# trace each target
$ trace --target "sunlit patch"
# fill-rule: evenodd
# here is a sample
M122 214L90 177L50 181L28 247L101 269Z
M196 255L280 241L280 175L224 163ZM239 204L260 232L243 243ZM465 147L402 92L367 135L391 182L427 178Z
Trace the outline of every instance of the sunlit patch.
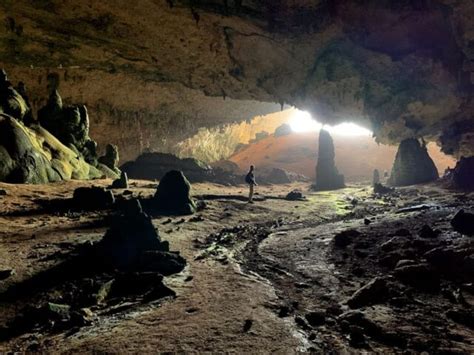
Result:
M316 132L320 130L323 126L322 124L313 119L309 113L305 111L295 110L292 116L288 122L293 132L297 133L310 132ZM334 126L324 125L324 129L328 130L331 134L335 135L348 136L371 136L372 132L369 130L354 123L349 122L345 122Z

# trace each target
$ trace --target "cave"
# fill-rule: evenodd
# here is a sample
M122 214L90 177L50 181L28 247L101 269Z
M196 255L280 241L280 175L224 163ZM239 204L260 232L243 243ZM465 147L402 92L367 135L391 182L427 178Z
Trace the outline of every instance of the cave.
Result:
M304 0L143 0L139 1L7 0L0 2L0 351L6 353L368 353L474 353L474 19L474 3L470 0Z

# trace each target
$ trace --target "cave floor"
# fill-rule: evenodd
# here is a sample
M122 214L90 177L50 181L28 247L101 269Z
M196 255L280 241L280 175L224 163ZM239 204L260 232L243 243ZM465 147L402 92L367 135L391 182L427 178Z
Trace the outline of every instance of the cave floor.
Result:
M234 352L251 353L338 352L419 352L474 353L474 340L472 307L474 303L472 280L442 277L439 288L427 291L414 284L401 283L393 275L394 264L401 259L422 260L424 252L435 247L473 247L472 239L453 231L448 222L458 209L471 207L474 195L449 191L434 185L423 185L398 189L395 195L374 196L369 186L357 185L331 192L309 192L306 184L259 186L256 204L248 204L232 196L246 194L246 187L228 187L212 184L193 184L193 195L204 197L207 207L194 216L153 218L162 239L170 242L171 250L179 250L189 264L183 272L165 279L166 285L176 292L178 297L159 301L120 304L113 312L98 314L91 325L47 332L35 330L1 341L0 351L95 352ZM0 185L8 193L0 198L0 269L15 269L15 274L0 282L0 293L65 259L76 244L99 240L106 232L108 211L78 213L44 208L48 200L69 198L76 187L95 185L107 186L111 181L100 180L92 182L71 181L47 185ZM371 302L351 312L345 302L357 290L378 275L386 278L391 294L379 302ZM0 327L5 327L28 302L28 298L11 302L1 301ZM354 228L361 233L346 248L337 248L332 241L335 233ZM130 189L135 196L151 196L157 184L146 181L132 181ZM307 197L307 201L286 201L282 197L295 188L301 189ZM440 236L425 239L416 235L424 224L440 231ZM401 208L422 205L419 209L399 212ZM31 289L32 300L36 299L37 290ZM314 318L304 319L312 311Z

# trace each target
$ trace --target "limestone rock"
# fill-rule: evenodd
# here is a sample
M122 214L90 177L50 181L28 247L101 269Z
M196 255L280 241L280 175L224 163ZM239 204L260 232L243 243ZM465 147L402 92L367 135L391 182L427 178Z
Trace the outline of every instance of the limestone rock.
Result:
M319 137L319 149L316 170L316 182L313 188L318 191L327 190L331 190L345 187L344 180L344 176L338 173L338 171L335 165L335 154L333 141L328 131L321 129Z
M399 146L389 181L390 184L396 186L404 186L434 181L439 177L438 172L431 158L429 156L425 144L421 144L417 139L410 138L402 141Z
M111 144L107 144L106 148L105 155L102 156L98 158L98 162L106 166L110 169L119 174L120 174L120 170L118 168L119 159L119 154L118 147L115 145Z
M71 179L87 179L100 177L101 173L94 167L88 164L73 151L65 146L44 129L38 126L27 127L12 117L0 113L0 181L15 183L45 183Z
M450 175L450 179L453 187L460 189L471 191L474 190L474 156L472 156L467 158L463 157L460 159L453 170Z
M374 187L378 184L380 184L380 174L378 170L379 169L374 169L373 173L372 186L374 186Z
M74 190L73 199L73 203L76 208L88 210L93 210L106 208L110 207L114 204L115 200L114 196L112 192L101 187L81 187Z
M127 174L125 172L121 172L120 178L113 181L111 188L116 189L126 189L129 187Z
M472 213L466 212L462 209L456 213L456 214L450 222L454 230L464 235L473 236L474 234L474 214Z
M275 137L279 137L288 135L292 133L292 130L290 125L285 123L276 128L274 134Z
M191 196L190 197L191 186L187 179L181 171L171 170L161 179L153 199L153 207L162 213L176 215L182 215L191 214L196 211L196 205Z
M359 308L381 302L387 299L389 294L389 291L385 280L381 278L375 278L367 284L358 290L348 299L347 303L350 308Z
M138 157L135 161L127 163L121 166L121 170L126 172L129 178L138 179L161 180L169 171L174 170L182 171L185 176L192 182L198 182L209 181L212 177L212 169L207 165L195 159L189 158L181 159L171 154L159 153L144 153Z
M0 112L8 115L22 122L24 118L28 113L31 113L31 110L28 104L20 94L17 90L14 89L11 83L8 79L7 75L4 69L0 69Z
M302 192L297 190L293 190L286 195L285 199L291 201L300 201L305 200L305 198L302 193Z
M63 105L62 99L58 91L54 88L51 92L46 105L38 111L38 120L40 124L60 141L71 149L75 149L85 157L89 163L94 164L95 162L94 156L95 150L95 144L90 142L89 131L89 118L86 106L80 105L67 106Z

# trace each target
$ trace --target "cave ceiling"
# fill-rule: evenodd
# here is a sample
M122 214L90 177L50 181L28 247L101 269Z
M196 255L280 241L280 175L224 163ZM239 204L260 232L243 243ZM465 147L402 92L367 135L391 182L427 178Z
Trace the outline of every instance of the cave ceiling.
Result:
M331 123L352 120L370 127L380 142L393 143L414 136L438 141L446 153L457 155L474 155L474 2L470 0L360 0L356 1L276 0L251 1L247 0L188 0L97 1L93 0L2 0L0 4L3 20L0 30L0 64L7 69L13 81L23 80L27 85L34 107L40 106L46 97L47 76L53 74L59 78L61 92L67 101L87 103L90 111L93 131L100 142L111 137L141 145L137 151L148 145L161 146L171 145L195 133L199 127L210 127L278 110L285 103L310 112L320 121Z

